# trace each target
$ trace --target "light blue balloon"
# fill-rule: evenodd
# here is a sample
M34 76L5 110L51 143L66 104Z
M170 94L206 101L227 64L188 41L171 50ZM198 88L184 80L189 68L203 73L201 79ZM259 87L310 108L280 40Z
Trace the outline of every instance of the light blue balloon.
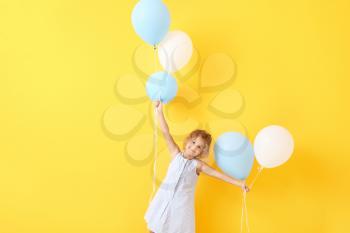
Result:
M146 83L146 91L151 100L154 101L160 100L162 103L166 103L172 100L176 95L178 88L175 78L172 77L169 73L162 71L155 73L150 76Z
M247 138L240 133L234 132L226 132L219 136L216 142L214 147L215 159L217 165L227 174L240 180L245 180L249 175L251 171L254 161L254 152L253 147Z
M169 30L170 20L170 15L167 8L161 0L140 0L136 5L133 10L131 18L132 18L132 23L134 28L136 32L143 40L152 45L157 45L164 37Z

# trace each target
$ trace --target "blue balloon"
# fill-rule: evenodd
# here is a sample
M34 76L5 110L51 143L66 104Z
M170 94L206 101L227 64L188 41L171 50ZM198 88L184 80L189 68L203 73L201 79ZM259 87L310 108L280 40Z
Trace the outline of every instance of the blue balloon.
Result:
M170 20L170 15L166 6L162 2L161 0L140 0L136 5L133 10L131 18L132 18L132 23L134 28L136 32L143 40L152 45L156 45L161 41L169 30Z
M151 100L155 101L159 100L164 103L166 103L172 100L176 95L178 88L175 78L172 77L169 73L162 71L154 73L150 76L146 83L146 91Z
M254 161L254 152L253 147L247 138L241 134L236 132L226 132L219 136L216 142L214 147L215 159L217 165L227 174L231 176L241 180L245 180L249 175L251 171Z

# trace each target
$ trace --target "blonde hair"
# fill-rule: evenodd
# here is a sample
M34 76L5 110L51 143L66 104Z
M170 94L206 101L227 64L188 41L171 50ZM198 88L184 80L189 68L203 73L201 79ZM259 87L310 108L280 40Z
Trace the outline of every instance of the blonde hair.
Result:
M189 141L189 140L194 139L198 137L201 137L205 142L205 148L204 148L202 153L197 157L199 158L203 158L208 157L209 153L210 146L212 139L212 137L207 131L203 130L197 129L193 131L185 138L183 145L184 150L186 146Z

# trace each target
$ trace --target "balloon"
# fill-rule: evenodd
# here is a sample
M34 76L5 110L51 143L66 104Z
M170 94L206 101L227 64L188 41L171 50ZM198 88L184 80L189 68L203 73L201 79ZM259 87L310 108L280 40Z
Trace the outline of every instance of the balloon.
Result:
M192 55L192 51L193 51L191 38L184 32L180 31L173 31L168 33L159 45L158 55L161 64L164 69L171 73L176 71L180 69L186 65L189 61Z
M166 72L162 71L161 71L151 75L147 81L146 86L147 95L151 98L150 99L154 101L159 100L164 103L166 103L172 100L176 95L178 87L175 79L171 75Z
M226 132L219 136L214 146L215 160L217 164L223 171L229 175L241 180L245 180L249 175L253 165L254 161L254 153L253 148L251 144L247 138L241 134L236 132Z
M170 16L166 6L163 4L161 0L140 0L133 9L131 19L132 17L132 23L134 28L136 32L143 40L152 45L158 44L164 37L168 31L170 23Z
M294 146L294 142L292 136L288 131L288 130L280 126L275 125L271 125L262 129L255 138L254 145L254 149L255 155L257 160L260 165L267 168L271 168L276 167L286 162L291 156L293 152Z

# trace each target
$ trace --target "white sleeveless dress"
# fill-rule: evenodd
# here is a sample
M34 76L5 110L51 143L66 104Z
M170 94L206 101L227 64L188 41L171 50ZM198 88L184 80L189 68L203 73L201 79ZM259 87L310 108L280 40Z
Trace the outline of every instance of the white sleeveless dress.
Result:
M195 186L197 182L198 176L196 172L196 168L198 161L195 159L190 160L183 157L183 153L179 152L170 163L165 177L156 194L152 200L146 212L144 217L147 223L148 229L156 233L195 233L195 221L194 198Z

